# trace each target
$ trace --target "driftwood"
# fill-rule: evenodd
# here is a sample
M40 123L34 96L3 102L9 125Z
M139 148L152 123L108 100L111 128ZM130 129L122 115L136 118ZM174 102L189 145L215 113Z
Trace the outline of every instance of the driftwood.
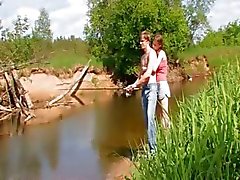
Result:
M20 100L22 94L20 94L20 90L17 88L19 88L16 83L16 81L12 75L11 71L10 73L12 78L13 85L9 89L9 94L10 94L12 99L13 99L12 103L13 107L18 108L21 110L24 115L28 116L29 113L27 111L24 107L24 106ZM10 79L7 72L5 72L4 75L6 82L9 86L10 83L9 81Z
M14 68L9 68L11 69L5 70L0 73L5 81L5 92L3 93L1 98L4 100L0 103L4 103L0 105L0 111L1 117L0 121L5 120L10 118L12 122L12 123L16 121L18 127L26 121L36 116L34 114L30 113L29 109L32 107L32 103L30 98L25 90L22 85L18 78L16 71ZM23 114L25 116L25 120L21 121L21 118Z
M15 86L14 86L17 91L20 91L18 95L20 96L20 100L24 105L25 103L25 107L27 107L29 109L33 107L33 104L30 97L28 93L24 88L19 79L17 73L15 69L14 68L11 72L10 70L10 73L15 84Z
M3 82L2 86L4 87L0 93L1 93L0 102L0 121L11 121L12 126L13 128L13 123L17 125L15 132L19 132L19 127L20 127L24 128L25 122L30 120L32 118L36 116L30 112L30 110L33 106L33 104L30 97L27 92L24 88L19 80L16 70L24 68L32 64L40 63L44 63L45 62L36 61L32 61L30 62L24 63L17 65L13 63L1 63L0 70L0 75L2 78ZM12 131L11 134L15 134Z
M8 120L10 118L11 114L12 113L6 113L8 114L4 114L4 116L0 119L0 123L2 121Z
M3 77L6 83L6 88L5 86L8 97L9 105L10 109L14 106L16 106L13 96L12 88L10 86L10 80L8 74L5 72L3 75Z
M11 112L12 112L12 109L7 108L1 105L0 106L0 111Z
M81 83L83 80L89 68L89 65L91 60L88 61L88 62L82 70L80 75L72 82L70 86L67 90L67 91L60 95L55 98L49 102L47 103L47 107L51 107L53 104L57 102L63 98L68 94L69 94L74 97L76 92L81 84Z

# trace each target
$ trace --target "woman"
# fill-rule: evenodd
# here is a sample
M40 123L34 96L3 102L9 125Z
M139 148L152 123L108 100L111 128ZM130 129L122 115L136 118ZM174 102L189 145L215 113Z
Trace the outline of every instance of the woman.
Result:
M158 99L162 108L162 124L164 128L170 128L170 121L168 113L168 99L170 96L170 89L167 80L167 74L168 68L167 57L165 52L163 49L163 39L162 35L158 34L154 36L153 47L157 54L158 60L157 62L161 62L160 63L156 71L156 79L158 86Z

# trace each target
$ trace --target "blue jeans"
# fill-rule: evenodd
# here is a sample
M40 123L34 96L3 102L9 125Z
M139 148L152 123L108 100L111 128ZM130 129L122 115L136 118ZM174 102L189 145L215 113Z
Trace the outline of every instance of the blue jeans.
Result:
M154 152L156 149L156 126L155 115L157 100L157 92L158 88L156 83L151 83L153 84L148 84L143 86L142 93L142 103L144 115L145 124L147 129L148 141L150 152Z

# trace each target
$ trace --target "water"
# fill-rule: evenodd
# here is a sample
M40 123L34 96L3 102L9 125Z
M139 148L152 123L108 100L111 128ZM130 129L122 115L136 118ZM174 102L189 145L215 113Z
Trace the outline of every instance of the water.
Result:
M122 156L126 156L130 155L130 148L134 149L141 145L141 141L144 137L144 127L140 101L140 93L129 98L119 97L113 97L109 103L101 104L97 103L93 106L80 108L78 113L71 116L61 121L57 121L49 124L27 127L22 136L4 137L0 137L0 179L74 179L93 180L104 179L111 169L111 165L115 162ZM171 111L176 111L176 106L175 99L181 98L182 93L189 95L196 93L203 81L201 78L199 81L171 85L172 98L170 100Z

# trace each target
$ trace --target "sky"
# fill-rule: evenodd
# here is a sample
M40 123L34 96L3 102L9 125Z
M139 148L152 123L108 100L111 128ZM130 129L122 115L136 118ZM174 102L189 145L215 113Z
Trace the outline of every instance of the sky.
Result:
M11 29L13 19L16 19L17 15L26 16L30 19L30 23L33 25L35 20L39 17L39 9L45 8L49 14L51 21L51 29L55 37L63 36L68 37L71 35L78 37L84 38L83 32L84 26L87 22L87 18L86 14L88 10L87 4L87 0L0 0L0 1L4 2L0 8L0 19L2 19L2 25L5 27L10 27ZM226 25L230 22L240 18L240 0L216 0L214 5L208 15L208 19L212 28L216 30L220 27Z

